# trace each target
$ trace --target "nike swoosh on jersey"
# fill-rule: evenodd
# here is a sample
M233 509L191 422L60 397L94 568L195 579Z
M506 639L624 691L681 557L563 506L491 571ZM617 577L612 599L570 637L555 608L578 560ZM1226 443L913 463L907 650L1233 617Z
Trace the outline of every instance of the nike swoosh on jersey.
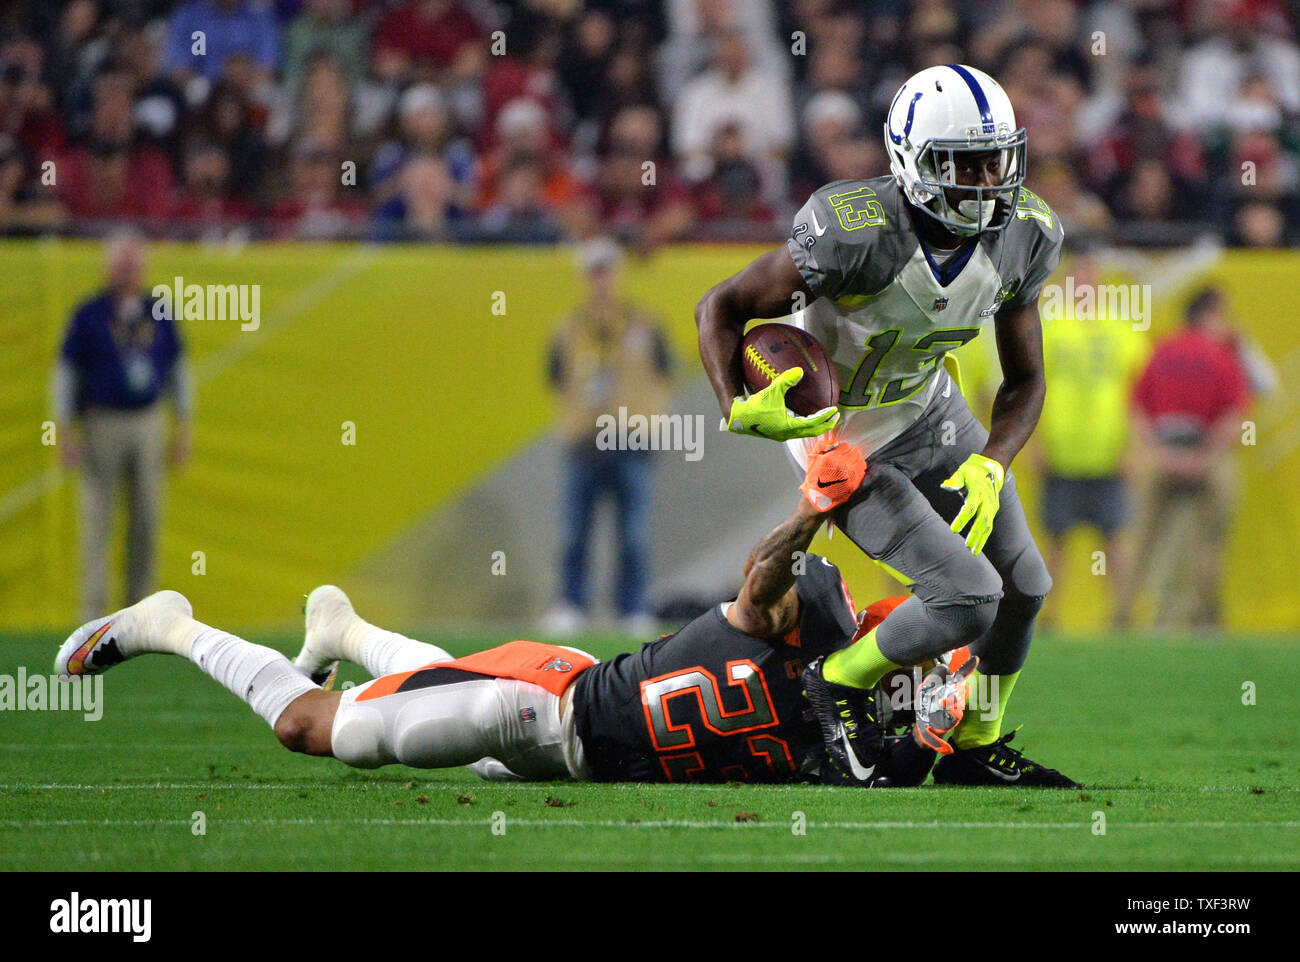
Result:
M840 738L845 747L851 773L855 779L864 781L870 778L874 772L875 765L864 767L857 759L853 748L842 725L840 725Z
M821 225L814 210L810 211L816 235L820 237L824 234L827 228Z

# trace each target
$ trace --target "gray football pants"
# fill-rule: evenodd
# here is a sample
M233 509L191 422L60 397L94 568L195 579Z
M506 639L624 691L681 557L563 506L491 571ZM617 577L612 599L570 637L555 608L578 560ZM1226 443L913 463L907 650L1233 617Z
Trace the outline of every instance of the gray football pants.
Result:
M1018 672L1026 659L1036 616L1053 582L1030 533L1012 472L1008 470L992 532L982 554L975 557L949 526L964 502L960 493L940 488L943 481L987 443L988 433L974 417L955 384L940 386L926 411L906 431L867 457L868 470L860 492L836 513L836 523L867 555L888 565L913 581L912 597L892 612L876 633L881 653L897 664L908 666L968 643L986 675Z

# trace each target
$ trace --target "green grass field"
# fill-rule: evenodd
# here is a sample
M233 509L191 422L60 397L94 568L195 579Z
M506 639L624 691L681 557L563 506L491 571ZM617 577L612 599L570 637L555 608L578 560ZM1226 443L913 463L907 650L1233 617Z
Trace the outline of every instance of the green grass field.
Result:
M1300 867L1300 794L1295 753L1300 724L1295 640L1211 642L1065 640L1041 636L1013 699L1011 724L1024 724L1017 741L1032 756L1087 784L1082 791L923 788L873 791L808 787L495 784L481 782L464 770L430 772L396 766L367 773L285 752L247 707L179 658L148 656L120 666L105 677L103 719L90 724L73 712L0 712L0 870L769 869L1295 870ZM26 637L0 642L0 675L47 670L58 639ZM603 657L621 649L607 638L584 643ZM448 644L458 655L497 642ZM1244 682L1256 684L1256 705L1243 705ZM494 813L504 813L505 834L493 834ZM1098 811L1105 814L1105 834L1093 833ZM289 652L297 642L282 637L272 642ZM192 831L201 811L207 834Z

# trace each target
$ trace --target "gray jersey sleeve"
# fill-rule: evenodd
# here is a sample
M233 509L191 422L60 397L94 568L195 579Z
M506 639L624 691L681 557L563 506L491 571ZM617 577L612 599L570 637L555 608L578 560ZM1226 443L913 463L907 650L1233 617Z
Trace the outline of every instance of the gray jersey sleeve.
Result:
M894 195L892 178L877 178L869 181L838 181L819 188L795 215L787 247L806 284L815 296L835 299L845 295L876 293L890 282L896 259L887 250L900 245L889 243L900 228L900 213Z
M1036 302L1047 279L1059 264L1063 240L1063 229L1059 218L1043 200L1031 191L1022 188L1021 195L1012 223L1008 227L1008 242L1014 246L1015 255L1021 266L1021 282L1013 297L1008 300L1006 307L1015 308Z

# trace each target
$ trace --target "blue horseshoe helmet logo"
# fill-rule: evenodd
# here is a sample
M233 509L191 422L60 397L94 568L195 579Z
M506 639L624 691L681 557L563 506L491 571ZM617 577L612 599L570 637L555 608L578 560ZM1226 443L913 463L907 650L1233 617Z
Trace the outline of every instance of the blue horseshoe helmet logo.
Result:
M909 104L907 115L902 134L897 136L887 124L887 131L892 142L896 145L901 145L910 134L913 122L916 103L922 96L922 92L918 91L913 96ZM889 114L891 118L898 99L904 93L901 88L890 108Z

